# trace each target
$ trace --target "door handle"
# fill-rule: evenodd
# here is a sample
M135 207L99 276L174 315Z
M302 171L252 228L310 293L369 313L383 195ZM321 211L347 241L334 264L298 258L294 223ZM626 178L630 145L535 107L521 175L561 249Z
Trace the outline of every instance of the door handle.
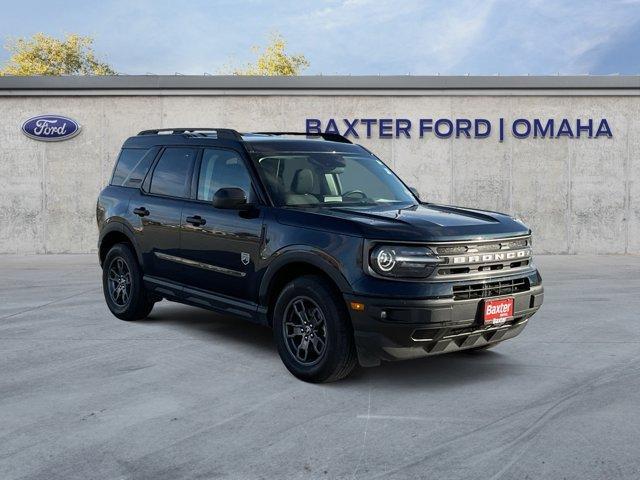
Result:
M203 218L197 215L193 216L191 216L186 218L186 222L191 224L195 226L201 226L206 224L206 220Z
M133 213L141 217L147 216L151 213L144 207L138 207L133 210Z

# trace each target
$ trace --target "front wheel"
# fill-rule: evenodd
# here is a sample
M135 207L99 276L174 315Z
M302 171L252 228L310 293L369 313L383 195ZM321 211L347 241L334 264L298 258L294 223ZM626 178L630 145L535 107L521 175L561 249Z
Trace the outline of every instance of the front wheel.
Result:
M108 307L112 314L121 320L137 320L146 318L152 310L155 302L145 289L142 277L142 273L132 249L127 244L121 243L113 246L107 254L103 263L103 292Z
M279 354L287 369L295 376L302 380L315 383L336 381L349 375L357 365L356 351L348 313L341 297L329 283L320 277L311 275L297 278L285 286L276 301L273 317L273 331Z

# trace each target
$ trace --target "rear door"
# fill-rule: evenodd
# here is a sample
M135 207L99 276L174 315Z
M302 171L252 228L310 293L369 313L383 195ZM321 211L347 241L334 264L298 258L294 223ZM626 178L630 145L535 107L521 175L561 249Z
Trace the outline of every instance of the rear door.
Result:
M190 201L186 201L182 212L181 233L181 256L189 261L183 272L182 283L203 290L243 300L256 302L257 293L257 279L256 264L259 258L263 220L263 211L258 204L248 210L231 210L214 208L211 202L216 191L221 188L236 187L244 190L250 203L256 202L253 185L246 165L240 153L234 150L218 148L204 148L199 162L194 174L195 193Z
M145 274L175 280L180 273L179 266L180 223L184 201L190 195L191 181L197 150L189 147L167 147L161 153L152 170L145 180L142 189L132 196L128 207L138 220L136 231L138 243L142 252Z

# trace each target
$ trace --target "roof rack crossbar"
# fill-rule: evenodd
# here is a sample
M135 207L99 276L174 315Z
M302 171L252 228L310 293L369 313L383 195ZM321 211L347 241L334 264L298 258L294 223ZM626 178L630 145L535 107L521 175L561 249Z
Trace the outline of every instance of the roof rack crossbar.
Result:
M198 135L202 135L202 132L215 132L218 139L230 139L239 141L243 140L240 134L235 130L227 128L212 128L208 127L202 128L183 128L167 128L144 130L138 133L138 135L153 135L160 134L164 132L170 132L173 134Z
M291 135L313 137L320 137L325 140L330 141L342 143L346 143L351 144L352 142L348 139L340 134L328 133L317 133L295 132L275 131L270 132L251 132L260 135Z

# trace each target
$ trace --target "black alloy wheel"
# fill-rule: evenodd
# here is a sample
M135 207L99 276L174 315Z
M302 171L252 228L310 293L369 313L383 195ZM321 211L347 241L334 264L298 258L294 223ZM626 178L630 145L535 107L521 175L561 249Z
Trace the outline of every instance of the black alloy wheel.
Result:
M131 273L124 259L119 256L114 257L109 266L108 275L108 291L113 303L120 307L126 307L130 300L131 296L131 286L132 282L131 277Z
M325 319L321 309L314 300L307 296L301 296L291 299L285 310L285 319L283 323L284 334L286 338L286 344L290 354L294 356L301 365L313 365L319 362L327 349L327 335Z

